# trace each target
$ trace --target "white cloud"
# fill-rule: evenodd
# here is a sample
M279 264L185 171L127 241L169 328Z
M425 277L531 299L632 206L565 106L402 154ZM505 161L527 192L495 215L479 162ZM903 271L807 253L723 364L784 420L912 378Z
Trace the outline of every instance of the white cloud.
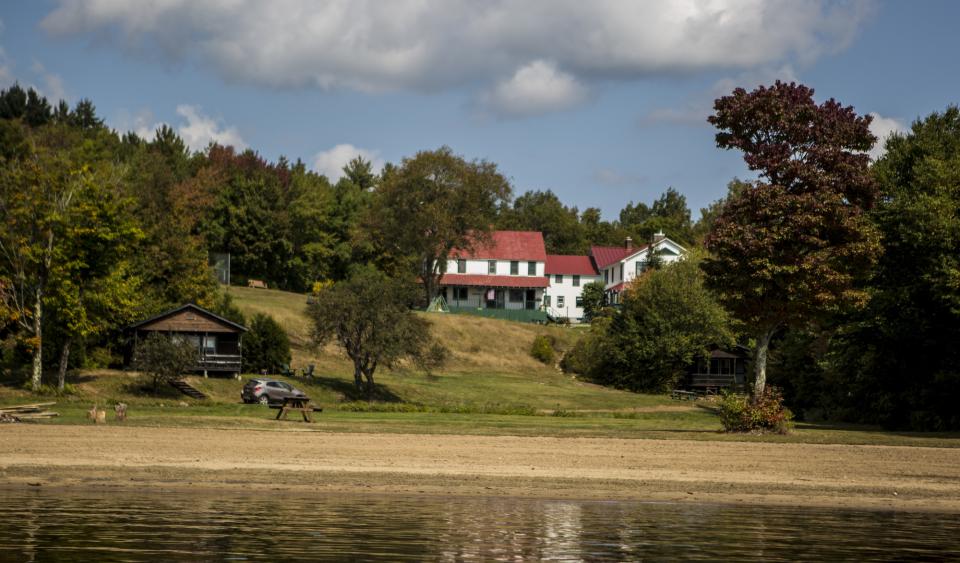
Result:
M55 35L83 35L96 45L115 44L136 56L190 61L209 66L225 79L280 88L348 89L366 92L395 91L436 91L467 86L494 92L533 72L530 61L552 61L554 78L569 87L607 80L633 80L652 76L723 70L737 71L795 61L804 64L847 47L870 11L870 0L851 0L847 2L776 0L543 0L391 0L288 0L278 3L255 0L165 0L146 3L103 0L63 0L42 22L42 28ZM570 104L553 101L554 107L565 108ZM496 81L512 76L504 85Z
M176 106L176 113L185 120L174 126L156 118L150 109L143 109L132 115L127 110L121 110L111 121L113 128L120 132L132 131L142 138L148 140L153 140L158 129L165 125L170 126L193 151L202 151L212 142L242 150L248 146L235 127L224 126L220 121L203 114L199 106L184 104Z
M338 144L330 149L316 154L314 158L313 168L318 172L324 175L332 181L337 181L343 174L342 168L355 158L359 156L371 162L374 173L378 173L384 163L377 150L359 148L351 144Z
M541 60L537 60L518 69L511 78L501 81L491 90L480 97L482 107L502 116L529 116L568 109L580 104L587 98L587 89L571 75L557 69L554 63Z
M907 127L901 120L895 118L882 116L875 112L868 113L873 119L870 126L870 130L878 139L876 143L869 153L872 160L878 160L885 152L885 143L887 138L892 134L906 131Z
M177 106L176 113L186 120L186 124L181 124L177 129L179 135L192 150L202 150L212 142L242 150L248 147L235 127L224 127L216 120L201 113L201 107L183 104Z

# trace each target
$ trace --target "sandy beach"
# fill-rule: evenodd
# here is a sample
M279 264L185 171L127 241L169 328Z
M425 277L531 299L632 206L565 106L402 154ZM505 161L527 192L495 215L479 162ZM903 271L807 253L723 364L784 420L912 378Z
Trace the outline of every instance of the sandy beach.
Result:
M960 448L794 444L628 439L342 433L131 427L17 425L0 426L0 487L180 489L233 489L255 491L382 493L735 503L960 512Z

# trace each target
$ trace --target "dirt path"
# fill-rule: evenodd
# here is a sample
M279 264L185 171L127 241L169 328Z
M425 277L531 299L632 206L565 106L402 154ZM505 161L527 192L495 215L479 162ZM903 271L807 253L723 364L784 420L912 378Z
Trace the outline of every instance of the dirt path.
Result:
M960 448L941 448L618 439L409 435L126 427L6 425L0 428L0 486L93 487L177 488L186 487L280 490L523 496L550 498L621 499L751 503L949 511L960 511Z

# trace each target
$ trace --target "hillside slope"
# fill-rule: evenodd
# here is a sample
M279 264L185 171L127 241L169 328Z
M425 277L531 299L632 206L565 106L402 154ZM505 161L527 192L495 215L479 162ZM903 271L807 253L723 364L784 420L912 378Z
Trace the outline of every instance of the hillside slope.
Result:
M433 335L450 350L451 356L446 366L429 375L412 370L377 370L377 383L386 387L384 399L447 407L458 406L475 409L490 405L531 407L536 409L609 410L637 408L669 403L669 399L620 391L579 381L532 358L529 353L534 338L539 334L552 335L561 351L570 348L581 334L579 329L528 324L463 315L423 313L433 326ZM236 303L247 315L262 312L272 315L289 334L293 345L293 365L299 369L313 363L318 373L326 380L328 389L337 389L339 401L357 397L350 389L352 381L352 365L336 346L329 345L318 351L309 345L310 323L305 314L306 300L304 295L272 290L229 288Z

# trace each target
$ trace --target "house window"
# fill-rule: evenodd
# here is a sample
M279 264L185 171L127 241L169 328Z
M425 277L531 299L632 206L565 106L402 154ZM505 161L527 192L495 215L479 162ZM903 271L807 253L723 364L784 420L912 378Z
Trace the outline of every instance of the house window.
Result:
M468 291L467 287L453 287L453 292L454 300L461 301L466 301L468 298Z
M527 275L531 276L535 276L537 272L536 264L537 263L533 261L529 261L528 264L528 273Z
M573 275L572 278L572 284L575 288L580 286L580 275Z
M624 278L624 266L622 263L620 266L620 272L619 279L622 281Z
M547 295L546 294L543 298L543 302L545 307L550 307L551 305L551 296Z
M523 290L517 289L510 289L509 292L509 301L516 303L522 303L524 300L524 295Z
M519 275L519 262L517 261L511 261L510 264L510 275Z
M461 274L466 273L466 260L461 259L457 259L457 272Z
M555 282L558 284L562 284L563 282L563 276L562 274L559 274L555 275Z
M203 346L205 354L214 354L216 351L216 336L205 336L203 339Z
M496 266L497 264L495 260L489 260L488 263L488 274L493 275L497 274L496 270Z
M557 299L557 307L562 308L564 307L565 303L565 297L563 296L558 296Z
M646 269L648 263L644 260L640 260L636 262L636 273L638 276L643 273Z
M581 308L582 308L583 304L583 300L582 296L576 296L575 301L576 307Z
M609 282L609 270L604 270L604 281L607 285Z

